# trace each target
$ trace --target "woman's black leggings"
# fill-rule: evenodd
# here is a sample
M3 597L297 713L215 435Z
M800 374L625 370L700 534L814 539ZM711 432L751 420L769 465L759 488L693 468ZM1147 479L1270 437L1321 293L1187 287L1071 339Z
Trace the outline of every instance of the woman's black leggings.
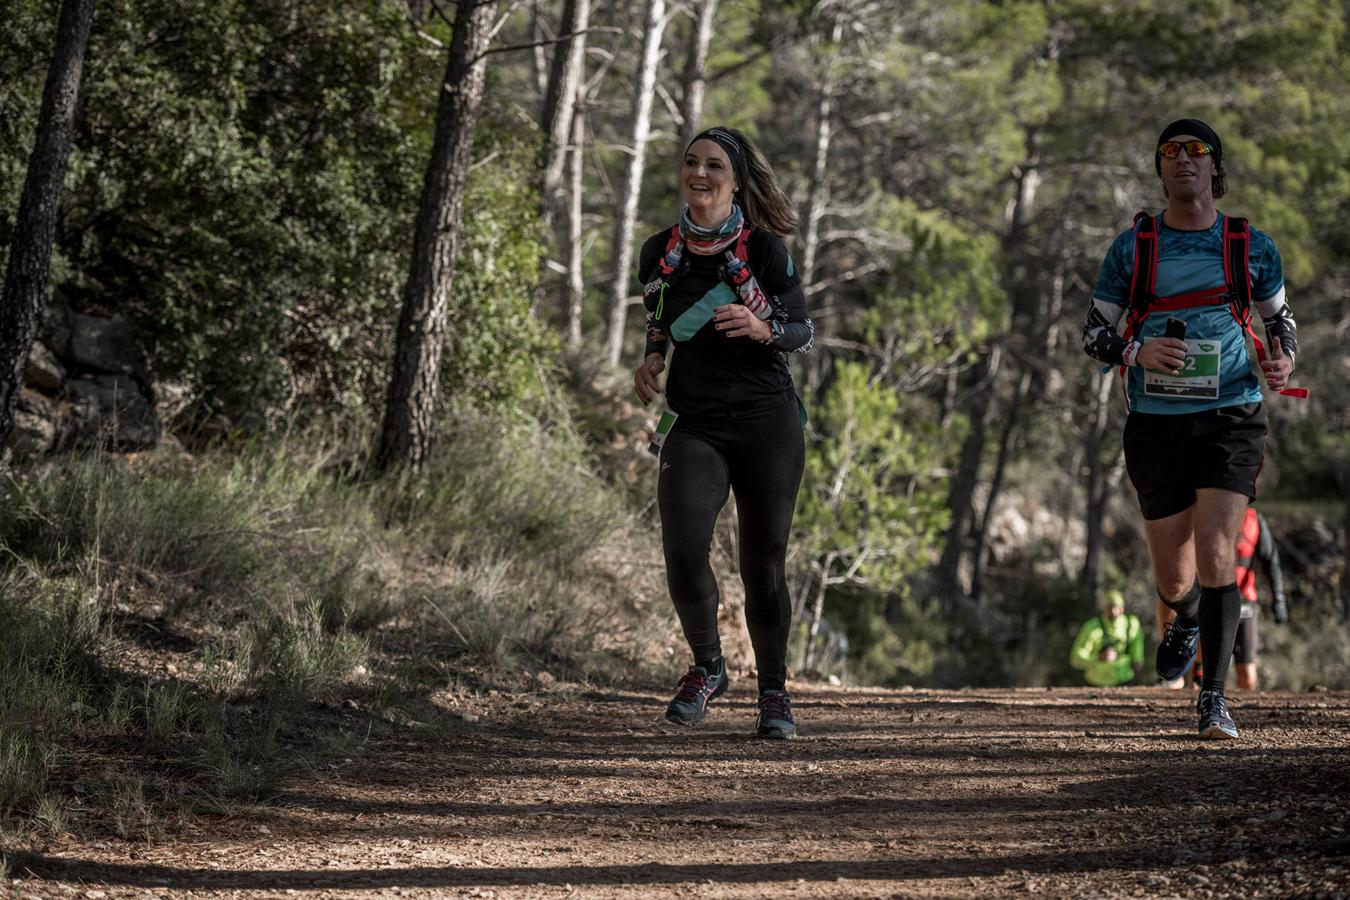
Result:
M665 442L661 455L658 496L668 583L679 619L696 661L714 660L722 654L716 621L720 594L708 558L716 518L733 490L739 519L740 574L745 588L747 624L756 658L760 691L784 689L791 609L785 570L787 543L804 463L804 437L795 396L776 410L736 419L680 416Z

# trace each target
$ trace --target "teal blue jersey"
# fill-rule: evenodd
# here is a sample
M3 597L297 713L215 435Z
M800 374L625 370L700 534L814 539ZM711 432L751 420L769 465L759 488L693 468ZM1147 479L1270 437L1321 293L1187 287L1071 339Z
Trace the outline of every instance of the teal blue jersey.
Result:
M1132 339L1142 341L1163 335L1169 315L1185 320L1192 354L1188 354L1188 379L1158 379L1137 366L1128 368L1128 389L1131 409L1146 413L1180 414L1233 405L1259 402L1262 398L1259 380L1251 366L1243 327L1234 319L1226 304L1149 314ZM1209 229L1198 231L1182 231L1163 225L1159 230L1156 296L1165 297L1225 287L1222 214ZM1135 252L1135 233L1133 227L1117 236L1101 265L1093 293L1094 302L1113 304L1124 311L1129 304ZM1280 296L1284 289L1281 260L1273 239L1253 227L1250 231L1249 263L1253 303ZM1193 381L1200 388L1173 388Z

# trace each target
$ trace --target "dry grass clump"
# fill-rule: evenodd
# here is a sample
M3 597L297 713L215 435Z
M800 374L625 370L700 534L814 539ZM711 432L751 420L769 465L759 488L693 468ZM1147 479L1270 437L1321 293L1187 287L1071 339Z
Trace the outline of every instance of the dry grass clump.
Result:
M29 831L95 829L148 838L193 809L226 809L233 798L256 797L327 750L348 754L361 726L406 727L422 697L466 678L509 678L546 668L559 678L618 680L642 669L672 631L655 536L640 534L622 495L594 471L582 442L567 427L467 413L448 423L442 446L423 472L363 480L341 461L363 458L362 446L309 436L172 458L72 457L0 474L0 621L15 623L0 636L0 820Z

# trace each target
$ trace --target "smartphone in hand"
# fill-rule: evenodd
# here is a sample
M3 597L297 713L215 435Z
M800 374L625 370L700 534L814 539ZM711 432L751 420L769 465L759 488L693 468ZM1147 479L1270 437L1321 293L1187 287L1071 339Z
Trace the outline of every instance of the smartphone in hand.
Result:
M1184 320L1174 317L1168 317L1164 336L1168 338L1173 338L1183 340L1186 338L1187 325Z

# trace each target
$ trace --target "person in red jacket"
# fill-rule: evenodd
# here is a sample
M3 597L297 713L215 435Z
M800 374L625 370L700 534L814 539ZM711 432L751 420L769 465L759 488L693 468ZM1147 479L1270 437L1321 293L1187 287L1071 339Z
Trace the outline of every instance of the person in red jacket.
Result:
M1277 624L1287 623L1289 616L1283 573L1278 550L1264 516L1250 505L1245 512L1236 543L1236 581L1243 600L1233 653L1237 686L1240 690L1257 690L1259 685L1257 655L1260 645L1258 626L1259 618L1259 596L1255 564L1259 559L1266 572L1272 591L1272 613ZM1159 602L1159 628L1163 630L1173 612ZM1166 684L1173 689L1183 687L1184 677ZM1199 684L1201 660L1197 660L1193 681Z

